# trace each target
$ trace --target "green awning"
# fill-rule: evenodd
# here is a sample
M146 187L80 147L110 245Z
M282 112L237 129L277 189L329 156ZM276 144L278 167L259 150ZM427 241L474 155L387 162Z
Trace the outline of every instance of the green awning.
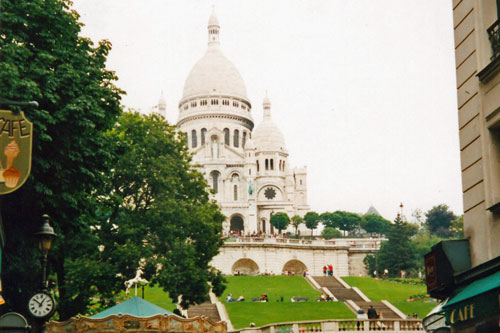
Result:
M499 309L500 281L500 271L486 277L479 279L460 289L456 292L454 296L450 298L443 308L446 314L446 324L452 324L458 321L462 322L487 316L494 313L498 313Z
M136 317L148 317L153 316L159 314L164 315L176 315L171 312L164 309L139 297L136 296L134 297L114 306L103 311L89 318L98 319L107 317L113 315L119 315L117 314L126 315L124 314L132 315Z

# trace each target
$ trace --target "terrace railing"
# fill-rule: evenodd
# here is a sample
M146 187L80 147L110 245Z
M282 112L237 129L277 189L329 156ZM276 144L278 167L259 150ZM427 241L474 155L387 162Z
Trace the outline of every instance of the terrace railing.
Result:
M487 31L491 46L492 50L492 56L490 60L493 60L497 58L500 54L500 30L499 32L500 19L487 29Z
M334 247L343 246L347 246L351 248L366 249L379 249L381 241L386 240L381 238L351 239L320 240L307 240L287 238L277 238L271 237L267 238L257 237L235 237L226 239L225 243L249 243L272 244L286 244L295 246L299 245L306 246L330 246Z
M351 332L355 333L370 332L376 332L383 331L389 333L395 332L402 333L411 333L424 331L421 320L415 319L384 319L368 320L346 319L344 320L307 321L300 322L271 324L256 328L246 328L234 331L232 332L251 333L283 333L336 332Z

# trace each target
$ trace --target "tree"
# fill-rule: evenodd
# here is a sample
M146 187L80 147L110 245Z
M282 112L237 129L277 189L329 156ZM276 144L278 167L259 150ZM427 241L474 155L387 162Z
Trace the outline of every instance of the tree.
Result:
M382 269L389 269L389 276L397 276L401 270L410 271L416 268L415 246L409 238L415 233L415 228L411 226L406 222L402 221L399 215L398 215L388 234L388 241L383 242L380 249L376 255L377 266Z
M315 212L311 211L309 212L307 212L304 217L306 227L311 230L311 236L313 232L313 231L317 226L320 219L319 214Z
M432 234L427 230L421 229L416 236L412 238L412 242L415 247L415 252L417 259L417 264L416 268L422 272L425 270L424 263L424 256L431 251L431 247L444 239L439 237L434 234Z
M434 207L426 212L426 226L430 232L435 234L440 237L447 238L451 237L451 233L449 229L451 225L451 221L456 220L456 217L452 211L450 211L448 206L444 204L439 205Z
M449 229L452 234L452 236L459 239L464 237L464 236L463 215L460 215L453 220L452 219L451 224Z
M298 228L300 224L304 223L304 219L298 215L294 215L291 219L291 223L294 228L295 228L295 233L297 236L298 232Z
M207 185L202 174L191 166L191 157L185 144L184 137L158 115L145 116L137 113L124 113L113 130L108 133L109 141L114 143L113 166L98 194L101 212L94 232L105 247L98 259L105 263L112 273L120 272L125 276L116 278L117 282L123 284L124 279L133 277L140 261L144 262L145 278L160 285L175 300L182 294L181 306L185 307L208 300L209 284L218 295L224 290L223 279L220 273L209 265L222 243L220 235L224 218L215 201L210 200ZM107 285L96 283L100 291Z
M326 239L339 238L342 236L342 233L338 230L334 228L330 227L325 227L322 232L322 237Z
M278 212L280 213L273 214L271 217L270 221L273 226L279 230L279 234L281 234L281 231L287 227L290 222L290 219L287 214L283 212Z
M391 224L388 220L386 220L380 216L373 214L367 214L369 215L364 215L362 220L361 223L361 227L367 232L372 234L376 233L381 234L385 234L390 230Z
M0 97L17 101L37 100L40 105L39 110L29 111L25 114L34 124L31 176L21 189L3 198L2 215L7 235L7 242L3 252L3 274L4 296L8 303L4 308L26 314L27 299L39 286L39 257L32 235L40 226L42 214L47 213L52 217L51 223L59 236L49 254L49 269L56 273L50 277L57 282L60 319L65 319L84 311L89 300L87 291L90 287L80 289L82 295L68 294L73 283L72 276L77 276L73 262L83 255L93 256L98 250L89 234L88 220L92 219L94 203L93 193L101 183L110 159L103 133L112 127L120 111L120 91L114 84L116 77L113 72L106 69L105 63L112 44L103 40L96 46L89 40L78 36L81 25L77 22L78 14L70 9L70 0L43 0L23 1L3 0L2 5L2 30L0 44Z
M326 226L337 228L344 231L344 234L357 228L360 224L362 219L359 214L349 212L341 211L337 211L333 213L328 212L321 214L321 218L324 222Z

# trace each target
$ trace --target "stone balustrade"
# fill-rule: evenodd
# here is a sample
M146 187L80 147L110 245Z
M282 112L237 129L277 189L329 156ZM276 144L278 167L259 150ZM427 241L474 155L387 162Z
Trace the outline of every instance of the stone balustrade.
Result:
M256 237L237 237L225 239L225 243L249 243L256 244L254 243L267 244L287 244L295 246L299 245L308 246L320 246L341 247L345 247L363 249L377 249L380 247L380 243L387 239L381 238L343 238L328 240L310 240L304 239L282 238L278 238L270 237L266 238Z
M288 323L271 324L256 328L246 328L234 331L232 332L251 333L282 333L331 332L352 332L356 333L382 331L389 333L393 332L404 333L411 333L419 331L424 331L421 320L415 319L383 319L369 320L347 319L341 320L307 321Z

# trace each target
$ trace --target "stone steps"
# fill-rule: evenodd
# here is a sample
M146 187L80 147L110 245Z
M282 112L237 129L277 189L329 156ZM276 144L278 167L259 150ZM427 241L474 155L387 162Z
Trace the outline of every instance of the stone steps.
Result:
M209 318L215 322L219 322L221 319L217 309L216 305L209 302L206 302L201 304L192 306L188 308L187 312L188 316L188 318L190 318L198 316L203 316Z
M355 301L356 305L357 305L364 308L363 309L367 312L371 305L378 312L382 313L382 318L385 319L401 319L400 317L384 304L381 302L373 302Z
M320 276L313 277L320 286L328 289L338 300L343 302L347 300L351 300L355 302L360 301L364 301L355 291L350 288L345 288L336 278L328 276L326 277Z

